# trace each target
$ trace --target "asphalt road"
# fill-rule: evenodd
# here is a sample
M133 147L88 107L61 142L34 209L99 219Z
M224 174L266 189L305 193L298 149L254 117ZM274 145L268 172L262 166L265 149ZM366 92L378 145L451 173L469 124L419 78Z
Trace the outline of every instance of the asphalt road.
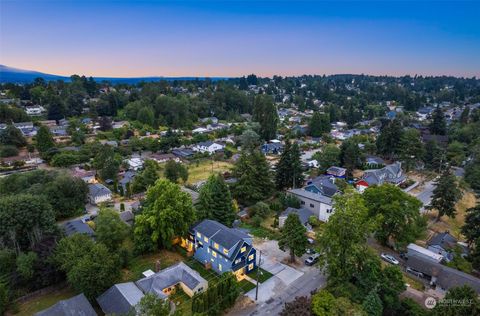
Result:
M292 301L296 296L306 296L316 289L324 287L326 283L326 277L320 273L319 269L313 269L305 273L286 288L281 294L276 296L265 302L244 309L240 311L236 311L235 313L230 313L227 315L237 316L272 315L279 315L283 309L284 303Z

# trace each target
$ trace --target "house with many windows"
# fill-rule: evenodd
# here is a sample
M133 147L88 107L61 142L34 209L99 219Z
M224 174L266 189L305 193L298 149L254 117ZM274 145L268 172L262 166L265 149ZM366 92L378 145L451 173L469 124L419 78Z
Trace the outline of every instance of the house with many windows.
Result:
M256 268L256 251L252 244L252 237L237 229L231 228L212 220L204 220L191 227L189 237L185 242L185 246L188 251L192 252L195 259L220 274L228 271L235 273L238 279L242 278L248 273Z
M303 208L311 211L320 221L327 222L333 211L333 196L338 193L338 189L335 183L335 178L327 175L323 175L307 181L305 188L296 188L288 190L288 193L296 197L300 200L301 208Z

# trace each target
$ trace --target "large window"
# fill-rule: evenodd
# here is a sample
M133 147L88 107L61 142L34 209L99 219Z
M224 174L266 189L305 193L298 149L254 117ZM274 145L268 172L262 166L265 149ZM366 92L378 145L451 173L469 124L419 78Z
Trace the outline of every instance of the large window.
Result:
M241 249L241 253L244 253L246 250L246 246L243 246Z
M228 249L225 249L224 247L223 252L225 255L228 255Z
M254 265L252 262L250 265L249 263L248 270L253 270L254 269Z
M254 254L250 254L252 255L249 255L248 260L251 261L254 259Z
M218 265L219 271L222 271L222 265L220 264Z
M208 243L209 239L206 237L204 237L204 241Z
M196 233L197 237L201 239L201 234L198 232Z

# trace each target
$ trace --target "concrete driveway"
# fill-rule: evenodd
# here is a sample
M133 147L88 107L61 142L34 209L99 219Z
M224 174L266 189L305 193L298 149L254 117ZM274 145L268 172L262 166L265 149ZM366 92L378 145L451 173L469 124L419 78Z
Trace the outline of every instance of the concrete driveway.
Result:
M278 295L297 279L301 277L304 273L281 262L283 260L289 256L278 248L278 242L270 240L266 241L257 241L253 243L257 251L257 264L263 269L273 274L271 278L259 285L259 289L258 302L264 302L277 295ZM245 294L254 301L255 298L255 289L254 289ZM260 258L259 252L261 252L261 262L259 262Z
M420 212L424 213L427 211L426 208L430 203L433 195L433 191L436 187L435 180L432 180L424 183L422 191L421 191L414 195L415 197L421 201L423 205Z

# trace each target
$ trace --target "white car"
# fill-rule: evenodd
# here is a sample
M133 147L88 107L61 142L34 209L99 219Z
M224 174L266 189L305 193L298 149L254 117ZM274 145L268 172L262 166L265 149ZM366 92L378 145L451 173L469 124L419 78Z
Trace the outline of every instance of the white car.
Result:
M388 254L383 253L380 255L383 260L390 263L395 265L399 265L399 261L394 257L393 256Z

